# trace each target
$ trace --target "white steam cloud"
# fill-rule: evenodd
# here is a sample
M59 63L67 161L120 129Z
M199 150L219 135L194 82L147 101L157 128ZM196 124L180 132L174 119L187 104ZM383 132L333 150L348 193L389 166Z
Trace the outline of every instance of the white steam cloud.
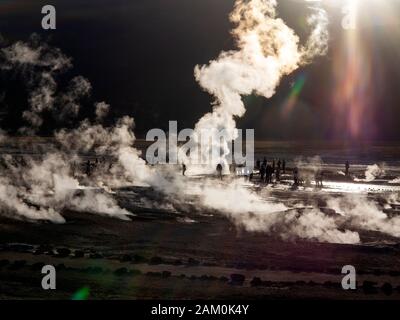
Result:
M145 185L170 196L177 204L182 198L195 196L199 209L208 208L226 216L238 226L253 232L274 232L285 239L300 238L339 243L360 243L360 236L354 229L378 231L399 237L399 219L387 216L373 203L357 198L333 199L328 200L328 207L336 211L337 215L330 217L317 208L295 208L252 190L244 185L244 181L222 182L206 179L188 183L187 179L169 167L164 169L147 166L140 154L133 146L135 140L133 118L123 117L110 127L103 126L102 121L109 111L109 105L102 102L95 105L95 120L85 119L74 130L61 129L53 134L58 146L38 158L24 157L24 165L16 165L12 157L3 155L2 160L5 174L0 177L0 207L3 214L35 220L50 220L56 223L64 223L62 212L66 209L106 215L128 220L131 213L120 207L114 197L108 192L111 188L129 185ZM237 136L235 119L244 115L246 109L241 96L255 94L268 98L272 97L282 77L289 74L319 55L325 54L328 42L327 26L328 22L325 12L317 7L310 8L311 14L308 20L311 30L309 38L304 45L300 45L299 37L277 16L275 0L237 0L230 18L235 25L233 32L239 49L222 53L207 65L195 67L195 78L205 90L215 97L214 110L201 118L195 127L197 131L208 129L227 130L226 142ZM66 118L77 115L80 109L80 99L90 94L91 86L88 80L80 76L73 78L64 92L59 89L56 79L58 74L71 67L71 60L63 55L60 51L45 44L19 42L1 51L1 70L18 70L26 75L28 88L30 92L30 110L23 114L34 131L43 124L42 112L51 111L57 117ZM90 153L110 160L99 163L89 175L75 167L85 165L87 159L82 156ZM224 150L220 160L226 164L225 157L229 152L226 144L214 139L213 149ZM319 158L306 160L318 168L323 164ZM206 170L215 170L216 163Z
M389 183L394 184L400 184L400 177L394 179L390 181L389 182Z
M200 198L205 206L218 210L227 216L238 226L250 232L262 232L273 233L285 239L301 238L323 242L340 243L360 243L359 233L348 230L341 230L340 224L333 218L327 216L318 209L307 209L302 212L288 207L282 203L261 198L259 194L253 192L243 187L243 181L237 181L228 185L224 184L208 183L202 186L202 192L198 192L201 196Z
M113 216L118 218L125 219L131 214L126 210L120 207L112 196L106 192L95 191L91 188L82 187L81 183L96 187L101 184L96 181L96 173L93 179L88 177L76 170L76 166L81 166L83 161L78 153L82 149L75 146L85 146L87 153L104 142L103 148L104 152L112 149L114 155L119 155L114 147L120 146L119 150L134 141L134 137L129 127L133 125L133 120L125 118L120 120L113 129L106 129L98 124L92 128L93 135L100 133L110 135L105 142L100 140L105 136L96 136L90 145L90 136L78 136L85 126L90 127L87 120L83 121L79 128L71 132L68 136L61 130L55 134L56 141L61 145L61 149L53 146L48 146L45 154L34 157L26 155L21 159L7 155L1 156L2 174L0 181L0 209L3 215L16 218L26 218L32 220L49 220L55 223L62 223L66 220L61 215L62 211L67 209ZM65 91L59 90L56 79L58 75L72 67L71 59L65 56L60 50L40 41L36 36L32 36L29 42L19 42L0 50L0 69L11 72L20 74L25 81L25 85L28 91L30 109L23 113L23 118L28 121L29 126L21 128L21 132L33 135L43 123L42 113L47 110L53 115L54 119L60 121L76 116L79 112L81 98L90 94L91 84L87 79L81 76L77 76L71 79ZM96 118L99 122L108 113L108 105L100 102L96 107ZM5 135L2 130L2 140L6 142ZM100 144L95 146L96 141Z
M346 223L356 228L363 229L361 230L377 231L396 237L400 237L400 216L390 217L380 209L376 203L368 199L364 196L356 195L346 195L345 197L328 200L328 207L329 207L342 215L346 219Z
M1 49L0 54L0 69L7 70L11 70L21 73L26 81L26 85L29 91L29 99L30 109L23 112L23 118L28 122L29 126L19 129L23 133L27 133L32 134L43 125L42 113L46 111L51 112L56 120L63 120L77 115L80 108L79 100L83 97L89 95L91 89L91 85L89 81L81 76L74 77L70 82L66 92L58 92L56 77L68 70L72 67L71 59L64 55L58 48L54 48L43 42L34 34L28 42L18 42L8 47Z
M328 46L328 33L327 29L328 21L325 11L317 7L311 8L312 13L308 19L312 32L304 47L299 44L299 38L291 28L287 26L283 20L277 17L276 9L277 5L276 0L237 0L229 19L236 25L232 32L239 49L220 53L219 57L205 66L195 66L195 76L201 87L215 97L213 111L203 116L197 123L195 128L198 133L210 132L213 144L210 148L216 150L218 155L222 149L221 158L217 160L227 168L226 156L230 153L226 142L237 138L237 132L235 118L243 116L246 110L242 99L243 95L256 94L268 98L272 97L282 77L295 71L298 67L311 61L315 56L325 54ZM225 141L212 137L214 129L226 131ZM210 168L206 168L206 171L214 170L217 163L212 163ZM203 157L207 157L208 150L201 150Z
M376 164L372 165L367 166L367 168L365 172L365 179L363 179L355 178L354 180L358 182L371 182L375 180L377 178L384 176L386 172L384 164L380 165Z

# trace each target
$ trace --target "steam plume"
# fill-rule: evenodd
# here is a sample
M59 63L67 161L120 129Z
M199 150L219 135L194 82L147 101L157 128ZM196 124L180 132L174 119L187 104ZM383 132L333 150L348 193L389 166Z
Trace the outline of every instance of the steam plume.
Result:
M327 28L328 20L324 11L317 7L313 7L308 22L312 29L310 37L304 46L299 45L299 38L292 29L288 27L282 19L278 18L276 10L277 4L276 0L237 0L230 18L235 27L232 32L239 49L220 53L219 57L205 66L195 66L195 76L201 87L215 97L213 111L203 116L196 125L195 129L199 134L208 131L213 139L212 149L223 150L221 157L218 161L227 164L225 159L229 151L226 141L230 141L236 138L237 134L235 118L243 116L246 110L242 99L243 95L257 94L266 98L272 97L282 77L295 71L298 67L311 61L315 56L325 54L328 42L328 35ZM225 142L212 135L214 129L226 131ZM209 169L214 170L217 163L212 163ZM200 150L205 158L204 152L210 152L210 150Z
M371 182L385 174L385 169L383 164L381 165L373 164L375 165L371 165L367 166L365 173L365 179L360 179L356 178L355 181L362 182Z

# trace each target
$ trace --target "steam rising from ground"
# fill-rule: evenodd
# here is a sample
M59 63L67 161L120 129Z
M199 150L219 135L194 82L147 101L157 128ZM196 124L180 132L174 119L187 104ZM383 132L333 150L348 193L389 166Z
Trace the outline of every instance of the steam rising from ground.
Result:
M258 195L252 194L245 194L239 186L239 193L232 184L228 188L216 187L207 187L206 202L214 207L218 208L235 222L239 226L251 232L272 232L286 239L299 238L317 240L321 242L357 244L361 242L359 231L376 231L394 237L400 238L400 216L391 216L384 212L382 207L364 195L347 195L343 197L326 196L326 209L319 209L317 205L310 207L304 206L300 201L299 206L292 206L265 200L261 201ZM388 204L392 203L399 204L399 194L391 194L386 200ZM226 203L222 204L217 199L226 198ZM251 199L247 202L241 203L241 199ZM331 210L329 216L325 210Z
M259 195L244 188L241 182L237 181L228 185L207 185L202 192L202 199L205 205L219 210L235 222L235 224L251 232L261 232L274 233L285 239L301 238L305 239L316 240L323 242L342 243L358 243L360 240L358 233L347 230L342 231L334 218L328 217L323 213L317 209L307 209L301 212L286 205L275 201L262 199Z
M400 216L389 217L374 201L369 200L366 196L348 195L342 198L328 199L328 207L333 209L342 215L342 217L346 219L346 223L355 228L363 229L364 230L377 231L396 237L400 237Z
M24 127L19 130L24 133L32 134L43 125L42 113L46 111L52 113L56 120L64 120L68 117L74 117L78 114L80 107L79 100L90 93L91 85L87 79L81 76L78 76L71 79L66 92L58 92L58 88L56 77L72 67L71 59L65 56L59 49L51 47L47 44L41 41L37 36L33 35L28 43L18 42L1 50L1 69L6 70L12 70L23 75L26 81L26 85L29 91L29 99L30 109L25 111L22 116L29 123L29 127Z
M109 110L107 103L97 103L95 112L96 124L87 119L82 121L76 130L61 129L54 135L62 150L51 150L41 159L26 159L26 164L17 168L6 159L4 164L8 175L3 181L4 186L12 186L14 197L5 197L9 207L29 207L29 217L40 216L58 222L62 222L60 211L71 206L104 213L113 214L118 211L124 214L128 214L112 202L112 198L105 194L107 201L93 197L81 201L71 200L71 193L83 182L89 185L107 188L132 183L147 184L167 193L184 193L185 188L180 180L169 173L156 172L147 166L137 150L132 147L135 139L133 132L133 119L125 117L117 121L115 126L107 128L100 123ZM317 54L322 54L326 49L326 19L321 11L315 11L309 20L313 30L306 46L300 48L298 36L280 19L275 17L276 0L256 0L246 1L238 0L230 17L236 27L232 32L237 40L238 51L223 52L216 61L211 62L209 66L197 67L195 71L196 78L203 87L216 97L216 105L213 112L203 117L196 126L196 129L228 129L228 139L234 138L236 134L234 117L243 115L245 110L240 96L253 93L271 97L282 76L291 72ZM20 131L32 134L43 125L43 112L52 112L54 118L61 121L76 116L80 109L80 99L90 94L91 86L89 81L80 76L71 79L67 90L62 93L57 84L57 76L72 67L71 59L65 56L59 49L48 46L34 35L28 43L18 42L1 50L1 69L23 73L29 93L30 110L24 112L23 117L29 124ZM95 152L97 156L111 156L116 165L108 168L102 167L91 177L83 175L77 177L73 174L74 160L79 161L81 153ZM204 196L206 203L217 204L208 197ZM244 202L257 203L254 196ZM31 199L31 194L36 195L36 199Z
M373 164L375 165L371 165L367 166L367 168L365 172L365 179L360 179L358 178L354 179L355 181L362 182L371 182L375 180L377 178L384 176L385 172L386 172L385 167L382 163L382 165Z
M400 184L400 177L394 179L390 181L389 182L389 183L394 184Z
M309 8L312 12L308 20L311 30L311 35L304 46L299 45L299 38L292 29L288 27L282 19L278 18L276 10L277 4L276 0L236 0L234 11L229 16L235 27L232 32L239 49L233 51L221 52L218 58L205 66L195 66L195 76L201 87L215 97L213 111L203 116L196 125L195 129L199 134L208 130L213 143L208 150L201 150L203 159L211 149L220 154L220 150L223 150L220 159L216 159L217 163L211 163L207 171L214 170L218 163L222 163L227 170L227 164L226 157L229 153L227 142L237 138L235 117L242 117L246 111L242 99L243 95L257 94L266 98L272 97L282 77L291 73L300 66L310 62L315 56L325 54L328 46L327 17L324 11L317 7ZM225 141L221 141L211 129L226 130Z
M337 209L342 215L329 216L317 209L304 208L299 210L274 199L268 199L268 193L261 195L244 186L244 181L221 182L205 179L188 186L188 180L171 169L153 168L147 165L133 145L135 141L133 118L123 117L110 127L103 126L102 121L109 111L109 105L102 102L95 104L94 120L84 119L73 130L61 129L53 134L58 145L39 157L25 157L23 165L15 164L15 159L7 155L2 157L2 165L5 173L0 177L0 202L3 214L35 220L50 220L56 223L64 223L63 210L74 210L108 215L128 220L131 213L120 207L114 197L109 192L111 188L129 185L146 185L175 199L196 196L199 209L209 208L227 216L239 226L253 232L274 232L286 239L297 237L329 242L346 243L357 243L361 240L358 234L352 227L381 231L399 237L399 221L395 218L390 218L372 203L356 199L328 200L328 207ZM276 14L276 0L237 0L230 18L236 27L232 32L237 41L238 50L223 52L206 66L196 66L195 77L202 87L215 97L214 110L201 118L195 127L197 131L207 129L227 130L226 142L237 136L235 118L244 116L245 108L242 99L243 95L257 94L269 98L273 96L281 78L326 52L328 39L326 14L322 10L314 7L308 20L311 28L310 36L305 45L300 45L298 36ZM51 112L57 120L68 119L77 115L80 109L80 99L90 94L91 86L88 80L80 76L71 79L66 91L61 91L57 84L57 75L72 67L71 60L59 51L37 40L30 43L19 42L0 51L0 67L4 70L14 70L25 75L31 108L22 115L29 122L23 131L33 133L44 124L43 112ZM85 163L84 155L89 153L108 159L99 164L90 176L75 167ZM220 160L226 167L227 145L215 139L211 149L224 150ZM319 168L321 161L317 158L312 160L313 166ZM214 171L216 162L208 170Z
M56 139L64 148L49 147L45 154L38 157L26 156L19 160L7 154L1 157L2 175L0 182L0 201L3 214L13 217L23 217L33 220L49 220L59 224L64 222L61 212L66 209L110 215L123 219L127 219L128 211L119 207L115 199L105 192L103 193L84 190L81 195L76 196L77 189L86 189L79 186L87 177L77 177L73 173L74 166L81 161L76 144L80 146L86 145L88 152L93 145L88 144L88 140L81 137L73 137L73 133L79 133L79 130L73 130L68 137L62 129L55 134ZM28 92L30 109L22 114L28 125L20 129L20 132L32 134L44 124L43 113L48 111L56 121L64 121L78 114L80 107L80 99L90 93L91 83L81 75L71 79L65 91L58 90L57 77L68 69L72 67L71 59L65 56L59 49L51 47L34 35L29 42L19 42L0 50L0 69L22 75ZM112 148L114 140L118 140L115 144L122 146L126 143L133 142L125 137L131 135L124 130L124 125L131 126L134 120L121 119L113 129L114 134L104 147L106 152ZM97 103L96 108L96 120L100 122L108 110L108 105L104 103ZM93 131L99 128L105 129L101 125L93 126ZM83 127L90 121L86 120L79 127Z

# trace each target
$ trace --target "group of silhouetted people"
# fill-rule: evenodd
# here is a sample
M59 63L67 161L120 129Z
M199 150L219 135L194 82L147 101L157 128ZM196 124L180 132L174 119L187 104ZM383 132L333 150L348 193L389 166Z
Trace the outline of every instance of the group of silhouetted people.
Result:
M260 177L262 182L267 183L267 184L272 183L272 179L273 175L275 175L275 179L276 181L280 181L281 173L286 173L286 162L287 161L279 159L276 163L275 158L270 164L264 156L264 159L262 164L260 160L257 160L256 165L256 169L258 169L260 173Z
M5 170L10 168L11 167L19 168L22 167L26 167L27 165L27 163L24 157L22 156L12 156L12 157L8 159L8 160L2 157L0 159L0 168Z
M113 164L112 162L107 163L106 159L104 157L102 158L95 158L94 161L90 159L80 164L75 163L74 161L71 167L72 171L72 175L75 176L78 170L83 173L88 177L92 175L94 171L100 167L104 168L108 167L108 171L112 168Z
M260 178L261 182L269 184L273 182L273 176L275 177L275 181L279 182L281 178L281 173L286 174L286 161L284 160L278 159L278 161L272 160L272 162L268 162L265 156L263 161L257 160L256 163L256 169L258 169L260 174ZM301 177L299 167L294 167L292 171L293 175L293 187L297 187L304 184L305 182ZM322 188L324 179L324 171L320 168L315 171L315 184L317 188ZM348 177L350 176L350 165L349 161L346 161L345 166L345 176Z
M89 159L85 161L71 161L69 169L72 177L76 177L83 174L90 178L94 171L101 168L101 170L110 170L113 166L113 161L108 160L104 157L97 157L94 159ZM4 155L0 157L0 170L8 170L12 168L24 168L28 167L31 163L31 161L35 161L40 158L27 157L16 155Z
M274 158L271 162L268 162L266 157L264 157L263 161L257 160L256 163L256 170L258 170L260 175L260 180L262 183L271 184L275 177L275 182L279 182L281 179L281 174L286 174L287 169L285 160L278 159L277 162ZM71 166L72 176L76 177L77 170L84 174L88 177L92 176L93 172L97 169L105 170L111 170L113 166L113 162L105 159L105 157L90 159L80 163L72 162ZM27 163L23 156L11 156L8 161L4 157L0 157L0 168L7 169L11 166L16 167L26 167ZM293 177L293 187L296 188L304 184L312 184L309 179L305 181L301 177L299 168L296 166L292 169ZM314 173L315 185L318 189L323 187L324 173L322 169L318 168ZM216 167L216 173L218 178L222 180L223 176L223 166L220 162ZM350 165L349 161L345 161L345 176L350 178ZM188 167L183 162L182 167L182 175L185 176ZM247 176L251 181L255 171L247 172Z

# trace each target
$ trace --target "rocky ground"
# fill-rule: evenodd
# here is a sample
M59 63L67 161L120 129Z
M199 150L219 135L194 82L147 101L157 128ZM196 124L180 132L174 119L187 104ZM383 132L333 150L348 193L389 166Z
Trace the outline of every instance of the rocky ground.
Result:
M400 299L400 245L391 239L385 244L343 245L294 240L285 242L277 236L258 233L249 233L239 229L224 217L217 215L196 215L194 223L187 223L173 215L139 211L132 221L123 221L90 214L71 212L63 213L68 222L60 226L44 222L34 223L0 218L0 299L72 299L79 290L87 290L89 299L229 299L308 299ZM358 290L345 292L341 287L341 268L348 264L356 266ZM46 264L55 265L57 272L57 290L46 291L41 288L41 267ZM370 239L381 236L367 231L362 237Z

